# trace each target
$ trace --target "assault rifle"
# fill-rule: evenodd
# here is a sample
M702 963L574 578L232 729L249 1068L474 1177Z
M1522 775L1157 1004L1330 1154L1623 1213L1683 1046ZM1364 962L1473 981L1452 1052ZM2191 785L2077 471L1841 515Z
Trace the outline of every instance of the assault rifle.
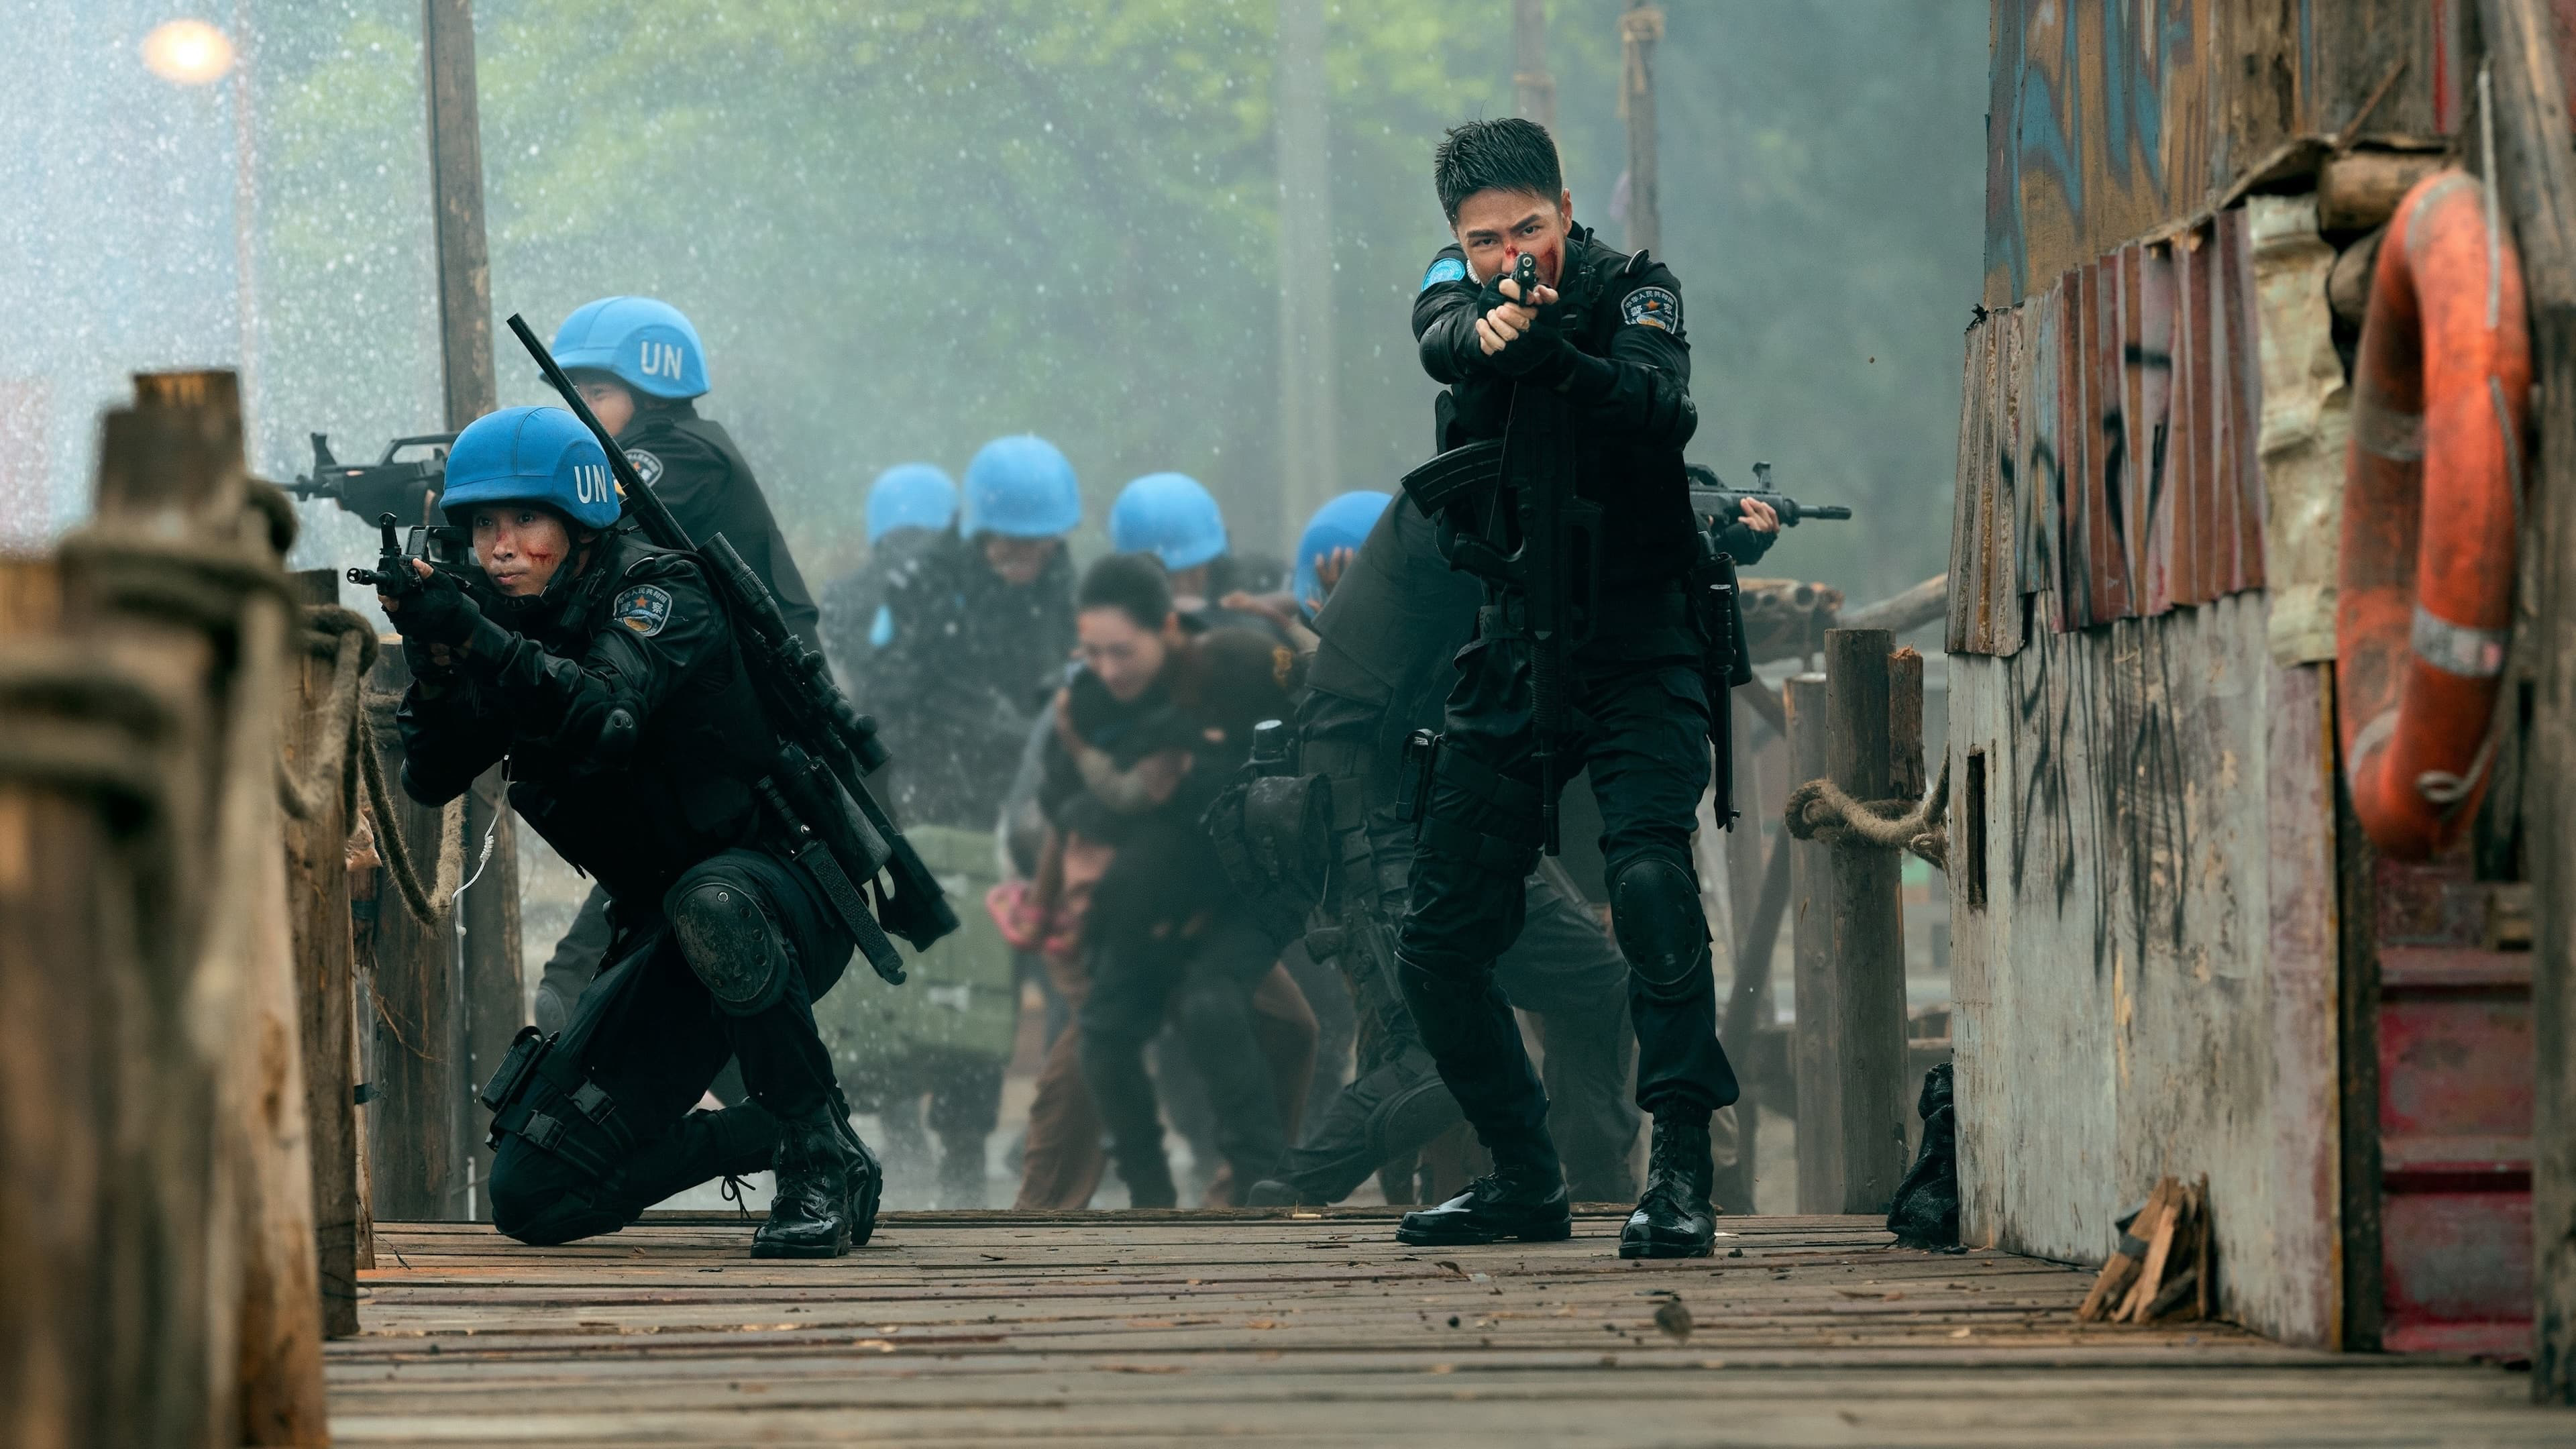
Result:
M485 578L474 562L468 531L448 526L411 525L406 538L397 538L398 517L388 511L377 518L381 533L381 554L375 570L351 567L345 574L350 583L366 587L397 601L404 600L428 585L410 565L415 561L427 562L435 570L446 574L471 594L480 595Z
M773 596L722 533L701 543L691 540L663 502L651 492L549 352L517 314L507 323L569 409L603 447L627 512L654 545L693 552L705 566L710 586L735 626L754 689L782 742L775 768L756 787L796 842L794 857L820 885L874 969L890 983L905 979L900 957L886 937L889 932L924 950L960 924L932 873L865 785L865 777L889 759L872 719L859 715L834 682L825 660L791 633ZM874 883L873 913L863 889Z
M1728 524L1740 516L1742 500L1755 499L1767 504L1776 512L1783 527L1794 527L1804 520L1847 521L1854 516L1849 506L1804 504L1771 489L1771 464L1766 461L1753 464L1757 482L1756 490L1730 490L1723 487L1714 472L1694 463L1688 468L1692 511Z
M309 434L314 453L313 471L283 486L299 500L326 499L362 518L391 513L404 520L422 516L431 499L443 490L446 453L456 434L440 433L394 439L376 464L347 464L336 460L325 433ZM426 450L426 456L401 456L408 450Z

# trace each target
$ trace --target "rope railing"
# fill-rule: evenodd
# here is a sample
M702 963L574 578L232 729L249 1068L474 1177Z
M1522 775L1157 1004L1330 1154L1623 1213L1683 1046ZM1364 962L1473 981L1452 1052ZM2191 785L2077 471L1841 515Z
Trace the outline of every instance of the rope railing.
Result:
M1792 789L1784 805L1784 824L1794 838L1854 848L1902 849L1946 871L1946 814L1950 785L1949 765L1945 758L1940 775L1931 790L1921 801L1903 799L1859 802L1828 779L1814 779Z

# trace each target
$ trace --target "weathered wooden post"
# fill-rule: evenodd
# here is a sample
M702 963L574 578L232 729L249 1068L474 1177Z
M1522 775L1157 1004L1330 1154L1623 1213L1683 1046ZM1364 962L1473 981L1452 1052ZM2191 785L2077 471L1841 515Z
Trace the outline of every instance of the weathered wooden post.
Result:
M194 372L138 378L139 405L105 418L96 520L66 539L59 575L31 565L0 569L0 1045L14 1082L0 1112L0 1424L9 1442L162 1445L327 1443L299 1040L277 822L279 704L285 690L288 605L278 563L287 510L250 506L234 377Z
M446 425L457 430L496 408L493 335L471 0L424 0L424 55L437 256ZM461 899L463 1034L461 1076L471 1085L488 1076L527 1017L521 965L516 835L497 768L474 782L465 804L466 873L484 867ZM488 1177L489 1154L476 1140L471 1147L473 1181ZM455 1216L466 1216L477 1196L470 1192L456 1199ZM487 837L492 843L488 858L480 850Z
M1837 1160L1827 1146L1839 1135L1839 1091L1828 1077L1833 1068L1828 1031L1833 1000L1831 910L1832 846L1784 833L1778 847L1788 852L1791 880L1789 909L1792 933L1794 1023L1789 1063L1797 1102L1796 1205L1800 1213L1838 1212L1841 1196ZM1784 682L1783 696L1789 731L1790 779L1800 782L1823 777L1828 769L1826 675L1806 672Z
M402 757L391 714L410 677L397 642L388 638L368 679L365 727L373 730L387 776L391 809L373 823L391 877L399 849L435 908L431 920L417 919L402 889L382 889L373 940L375 1094L367 1109L374 1214L382 1220L464 1220L470 1197L465 986L450 898L462 870L461 830L451 831L455 806L446 811L413 803L393 777Z
M1657 136L1653 76L1653 52L1664 31L1664 11L1645 0L1631 0L1621 17L1623 72L1621 105L1628 141L1628 201L1627 242L1630 252L1660 246Z
M301 666L285 744L291 808L285 838L287 881L301 1017L318 1261L326 1336L345 1337L358 1332L357 1285L363 1212L358 1180L357 1054L349 879L345 859L356 765L349 746L364 662L376 646L361 617L349 613L338 630L303 629ZM319 605L337 614L337 571L324 568L294 576L309 613Z
M2569 110L2550 7L2535 0L2483 0L2480 25L2493 63L2490 112L2500 149L2502 187L2522 261L2540 397L2537 412L2537 639L2531 642L2538 675L2524 807L2535 913L2533 999L2536 1069L2533 1135L2534 1317L2531 1388L2541 1403L2576 1403L2576 164L2569 155Z
M217 1110L216 1221L231 1230L239 1273L237 1299L238 1443L317 1446L330 1442L322 1388L322 1331L301 1033L287 904L278 783L283 701L288 697L290 643L301 636L278 559L292 539L292 511L279 496L273 513L252 505L244 458L237 377L231 372L173 372L137 376L137 412L167 414L197 438L207 470L195 546L227 570L269 575L273 588L234 581L229 631L217 624L218 658L229 656L229 674L216 676L217 739L208 760L215 781L202 847L209 855L209 876L200 915L191 1030L214 1066ZM163 601L115 576L125 565L103 565L98 576L143 629L170 629Z
M1822 915L1825 939L1815 996L1802 973L1799 1005L1800 1199L1804 1211L1875 1213L1884 1211L1905 1168L1905 985L1899 852L1846 837L1829 847L1829 884L1808 906ZM1889 800L1893 787L1890 633L1883 630L1831 630L1826 635L1824 778L1862 805ZM1911 712L1920 722L1919 691ZM1919 658L1911 677L1919 690Z

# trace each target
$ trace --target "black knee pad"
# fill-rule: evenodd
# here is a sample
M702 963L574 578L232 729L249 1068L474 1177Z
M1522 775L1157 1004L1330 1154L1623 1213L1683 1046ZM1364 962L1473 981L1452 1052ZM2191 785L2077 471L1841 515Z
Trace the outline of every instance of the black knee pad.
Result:
M791 964L782 934L757 891L733 873L716 867L690 871L671 891L666 908L684 959L707 988L719 1009L736 1016L752 1016L775 1004L784 993Z
M1616 939L1633 975L1651 995L1670 999L1686 994L1694 984L1694 974L1707 969L1709 937L1699 895L1690 870L1660 854L1635 857L1615 865L1609 882Z

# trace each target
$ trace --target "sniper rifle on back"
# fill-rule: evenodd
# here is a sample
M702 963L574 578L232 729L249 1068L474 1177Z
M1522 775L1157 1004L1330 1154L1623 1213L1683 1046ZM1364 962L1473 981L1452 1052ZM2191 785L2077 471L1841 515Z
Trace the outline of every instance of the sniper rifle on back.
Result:
M782 743L774 770L756 786L798 843L794 858L815 877L874 969L889 982L902 982L905 974L888 932L923 950L960 925L935 878L866 785L864 777L889 759L872 719L858 714L833 680L825 660L792 634L770 592L722 533L701 542L691 540L663 502L652 493L549 352L516 313L507 323L569 409L601 444L618 483L624 509L656 546L692 552L705 564L709 585L734 623L754 690ZM873 914L861 890L875 883Z

